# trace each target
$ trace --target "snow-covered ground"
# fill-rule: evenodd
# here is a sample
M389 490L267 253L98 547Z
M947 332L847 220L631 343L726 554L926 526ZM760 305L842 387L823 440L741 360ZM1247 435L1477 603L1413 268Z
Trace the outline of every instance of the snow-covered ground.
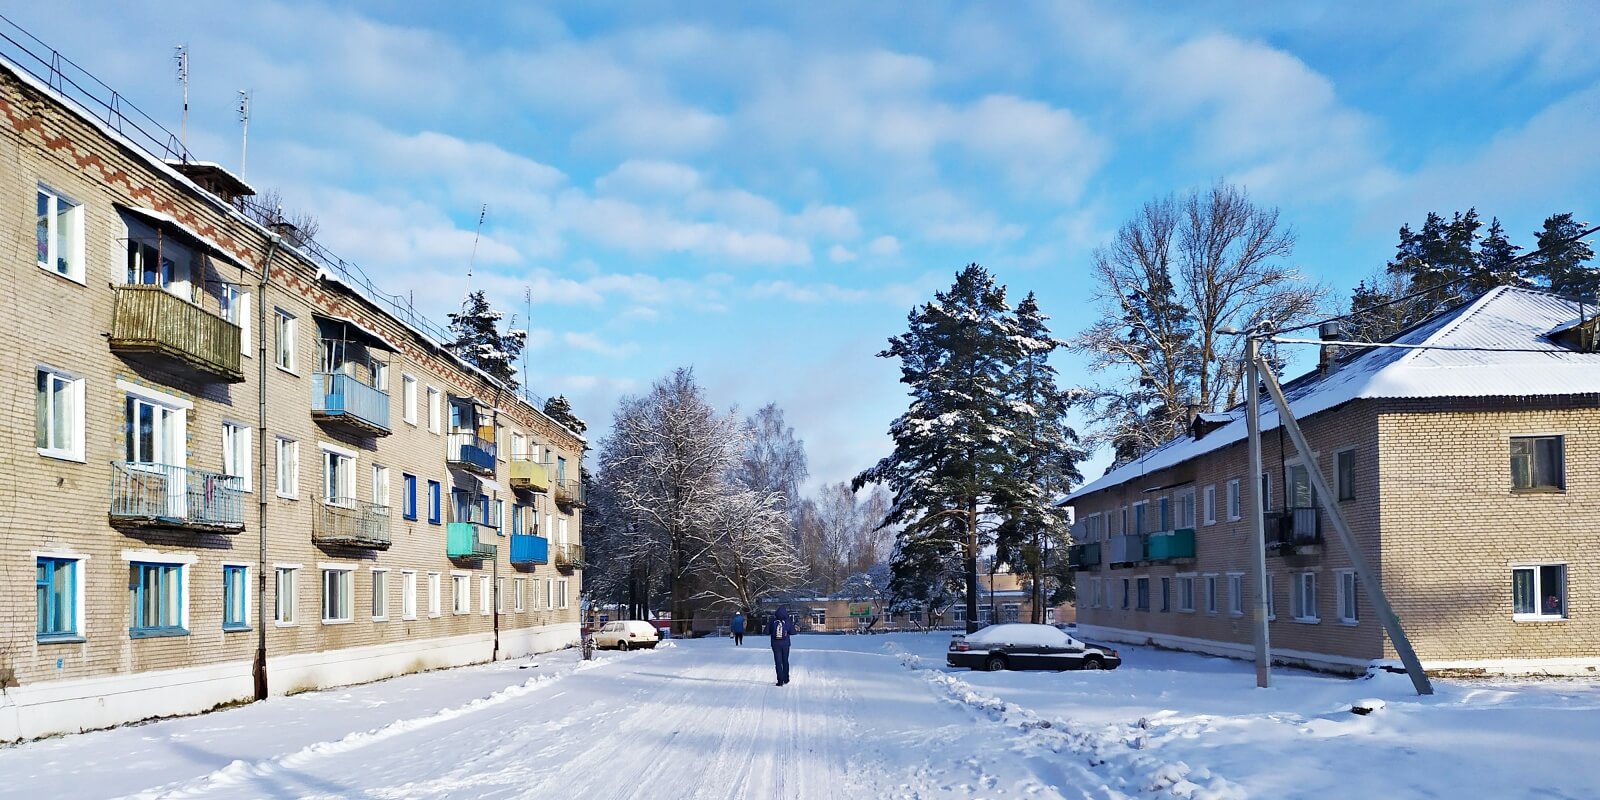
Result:
M944 667L945 634L796 637L793 684L776 688L765 639L672 642L655 652L608 654L584 664L572 651L282 698L225 711L0 749L0 798L160 797L703 797L707 798L1168 797L1389 797L1600 798L1600 680L1439 682L1434 698L1416 698L1402 675L1355 681L1279 670L1274 689L1256 690L1250 664L1191 655L1125 647L1123 669L1096 673L973 673ZM1368 698L1385 701L1369 716L1350 714L1351 702Z

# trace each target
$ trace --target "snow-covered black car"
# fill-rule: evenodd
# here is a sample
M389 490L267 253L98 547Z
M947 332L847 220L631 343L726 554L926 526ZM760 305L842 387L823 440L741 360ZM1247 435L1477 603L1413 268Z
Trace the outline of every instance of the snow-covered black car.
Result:
M1107 646L1082 641L1052 625L1009 623L989 626L974 633L953 635L947 654L947 663L951 666L994 671L1012 669L1114 669L1122 663L1117 651Z

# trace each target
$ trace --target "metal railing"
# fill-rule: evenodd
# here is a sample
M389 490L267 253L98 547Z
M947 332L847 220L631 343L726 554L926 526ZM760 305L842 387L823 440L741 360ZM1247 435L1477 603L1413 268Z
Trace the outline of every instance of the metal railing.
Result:
M486 472L492 474L495 468L495 443L469 432L455 432L447 434L447 462L453 465Z
M447 543L447 554L448 558L480 559L493 557L496 551L496 544L483 542L480 537L482 526L464 522L451 522L446 525Z
M1146 537L1142 534L1120 534L1111 537L1108 562L1113 564L1139 562L1145 559L1145 541Z
M576 478L569 478L561 480L551 481L555 489L554 495L557 502L561 505L581 507L585 505L584 493L581 480Z
M514 564L542 564L548 562L550 546L548 540L540 536L529 534L513 534L510 538L510 562Z
M510 485L516 489L525 489L537 492L547 492L550 486L550 482L544 465L527 457L513 457L509 463L509 477Z
M243 381L240 358L241 334L239 327L173 294L162 287L149 285L121 285L114 288L114 308L109 343L112 350L156 353L177 359L195 368L231 382Z
M365 429L386 434L390 431L390 397L388 393L365 384L348 374L337 373L312 373L312 414L331 420L342 419Z
M1086 542L1072 545L1069 550L1069 567L1076 569L1083 569L1099 565L1101 561L1101 542Z
M164 464L118 461L113 463L109 517L123 524L157 527L189 527L225 532L236 532L243 529L243 491L237 477Z
M582 568L584 563L584 549L581 545L569 544L555 545L555 562L558 567L566 569L577 568Z
M1312 507L1290 507L1268 515L1267 546L1288 549L1313 546L1322 544L1319 509Z
M324 500L317 506L314 515L312 532L313 542L318 544L387 550L392 544L390 507L346 498Z

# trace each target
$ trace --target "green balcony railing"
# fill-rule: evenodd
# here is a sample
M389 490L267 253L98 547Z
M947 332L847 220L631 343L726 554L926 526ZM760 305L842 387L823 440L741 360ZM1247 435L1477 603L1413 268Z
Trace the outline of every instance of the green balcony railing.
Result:
M1178 529L1152 534L1147 538L1146 549L1147 561L1161 561L1177 559L1194 558L1196 554L1195 533L1194 528L1178 528Z
M1091 568L1101 563L1101 542L1086 542L1072 545L1069 550L1069 567L1076 570Z
M244 381L240 359L241 333L239 327L173 294L160 286L136 285L115 286L113 315L109 343L112 351L153 354L177 360L194 369L230 384Z
M475 524L464 522L451 522L446 524L447 548L447 557L454 559L479 559L492 558L496 552L495 544L481 541L480 532L487 529Z

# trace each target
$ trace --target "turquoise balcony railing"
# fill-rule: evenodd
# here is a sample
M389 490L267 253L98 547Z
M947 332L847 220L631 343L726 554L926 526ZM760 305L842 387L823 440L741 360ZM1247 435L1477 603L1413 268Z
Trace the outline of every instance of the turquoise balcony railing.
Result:
M446 525L447 543L447 557L455 559L477 559L492 558L497 550L494 544L481 541L480 532L487 529L473 523L459 522L451 522Z
M1147 560L1154 561L1194 558L1196 554L1195 533L1194 528L1180 528L1151 535L1147 538L1146 550Z

